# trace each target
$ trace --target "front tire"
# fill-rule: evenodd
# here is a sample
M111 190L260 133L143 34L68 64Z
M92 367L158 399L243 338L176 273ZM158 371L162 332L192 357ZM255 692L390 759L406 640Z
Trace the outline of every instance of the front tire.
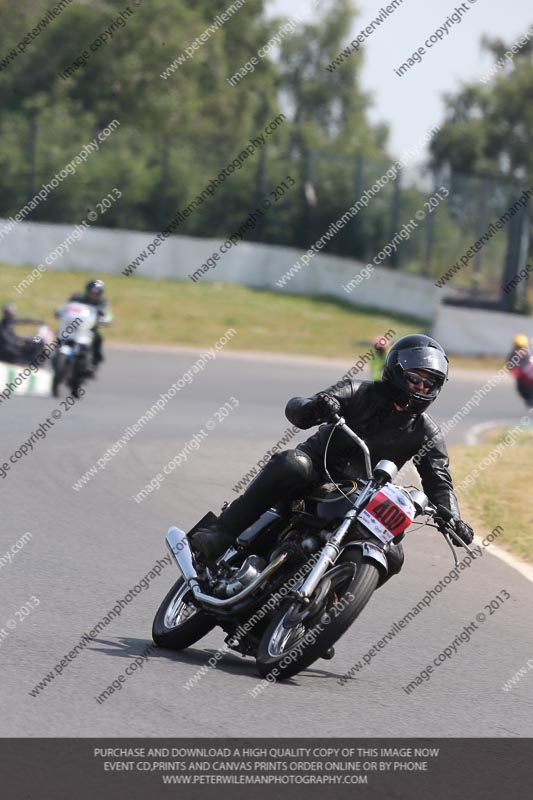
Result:
M169 591L160 606L153 621L152 632L153 641L159 646L167 649L182 650L193 644L204 636L215 627L216 622L212 617L189 602L191 592L183 578L179 578Z
M86 357L79 356L77 357L73 366L70 387L72 395L78 399L82 396L80 392L87 373L86 363Z
M65 379L69 366L67 356L63 353L58 353L53 366L52 396L55 398L59 398L59 389L60 385Z
M360 548L351 548L344 553L336 566L325 575L315 594L319 592L327 576L331 574L331 586L315 613L306 616L305 606L289 599L280 609L265 632L259 646L256 658L257 667L262 677L270 676L279 681L291 677L309 666L324 655L328 649L345 633L366 606L378 584L380 573L375 564L364 560Z

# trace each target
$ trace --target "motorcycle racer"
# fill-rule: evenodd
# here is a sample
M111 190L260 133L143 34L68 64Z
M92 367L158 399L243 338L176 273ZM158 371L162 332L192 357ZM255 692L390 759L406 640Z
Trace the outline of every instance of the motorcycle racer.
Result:
M525 401L528 406L533 403L533 352L532 354L529 338L524 334L518 334L514 337L513 344L513 349L510 354L508 360L515 364L509 369L516 379L516 387L519 394Z
M276 453L247 488L244 493L225 508L215 522L194 532L191 537L192 546L207 558L215 559L234 543L236 537L272 506L298 498L328 481L322 458L335 413L345 417L347 423L369 445L372 467L382 458L392 460L399 469L412 457L421 478L423 489L433 504L444 506L452 513L454 530L467 545L473 540L473 529L461 519L449 469L447 449L443 436L434 420L425 412L437 397L447 379L448 359L441 345L430 337L420 334L403 336L390 349L387 355L381 381L365 381L358 385L349 378L308 398L296 397L289 400L285 413L291 423L303 429L321 424L318 432L292 450ZM361 455L342 431L335 431L328 449L327 460L328 470L334 480L356 479L365 473ZM399 572L403 564L403 550L401 544L392 545L389 555L389 575Z
M110 310L107 299L105 297L105 286L104 281L97 279L89 281L85 286L84 292L74 294L70 297L69 302L79 302L96 307L98 311L98 317L100 324L111 324L113 316ZM94 329L93 348L93 363L95 368L104 361L103 350L103 338L97 325Z
M382 337L375 337L372 343L372 346L374 351L372 360L370 364L371 370L372 380L375 381L381 380L383 370L385 363L389 345L384 341Z
M0 320L0 361L18 364L28 364L38 358L43 351L45 343L39 336L31 337L23 337L18 335L15 330L16 324L27 324L44 325L42 320L24 319L17 317L17 307L11 303L6 303L2 309L2 316Z

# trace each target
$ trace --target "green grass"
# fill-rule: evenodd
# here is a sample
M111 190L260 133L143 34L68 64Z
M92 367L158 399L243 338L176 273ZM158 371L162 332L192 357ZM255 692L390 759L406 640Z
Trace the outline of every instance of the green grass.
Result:
M505 532L497 539L498 546L508 550L523 560L533 563L533 507L531 503L531 465L533 449L533 429L529 428L514 438L516 444L505 447L500 457L482 471L474 484L463 492L459 498L462 516L473 526L477 533L484 535L500 524ZM492 431L482 443L473 446L453 445L449 447L454 482L457 486L471 471L479 467L480 463L506 435L508 431Z
M405 317L370 309L356 309L343 302L329 298L317 299L278 294L234 284L208 283L107 275L103 275L106 285L106 292L115 316L115 324L104 332L106 340L114 342L210 346L231 326L239 332L227 347L239 350L254 350L352 359L366 350L370 341L391 329L396 332L395 338L413 332L426 330L426 324L415 318ZM14 288L32 269L28 267L2 266L0 270L0 298L2 303L10 301L17 303L19 315L41 318L54 326L53 309L61 305L70 294L81 289L95 273L49 271L18 295Z

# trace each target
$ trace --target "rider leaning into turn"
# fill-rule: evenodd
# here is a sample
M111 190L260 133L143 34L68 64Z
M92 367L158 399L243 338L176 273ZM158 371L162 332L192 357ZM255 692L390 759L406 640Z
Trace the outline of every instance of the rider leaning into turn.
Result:
M295 397L288 402L285 413L290 422L303 430L322 424L316 433L294 449L275 454L241 496L225 507L215 523L195 530L191 539L194 548L208 558L217 558L234 542L237 536L274 505L301 497L328 481L323 464L324 447L331 432L333 415L341 414L352 429L367 442L373 468L380 459L392 460L399 469L418 453L416 463L423 489L433 504L445 506L453 516L452 526L459 537L468 545L473 539L473 529L461 519L450 473L446 444L437 424L425 411L437 397L447 378L448 360L443 348L433 339L424 335L408 335L398 340L388 352L381 381L365 381L359 384L347 379L309 398ZM337 429L330 442L327 457L328 471L334 480L355 479L365 474L363 455L344 433ZM389 555L389 575L399 572L403 564L403 547L399 544L391 547Z
M99 321L108 323L111 322L112 316L104 293L105 289L105 285L103 281L99 279L95 279L88 282L83 293L76 293L70 297L69 302L79 302L97 307ZM102 347L103 343L103 339L97 326L94 327L93 349L93 363L96 368L104 359Z

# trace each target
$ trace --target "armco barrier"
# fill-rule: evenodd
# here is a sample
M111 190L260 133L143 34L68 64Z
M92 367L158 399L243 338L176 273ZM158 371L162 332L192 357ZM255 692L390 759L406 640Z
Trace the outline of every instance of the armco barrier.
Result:
M220 281L303 295L336 297L354 306L368 306L387 311L419 316L423 320L433 322L432 333L452 354L491 355L505 356L509 351L513 337L518 331L533 337L533 320L524 316L442 305L442 299L457 292L452 286L440 290L431 280L378 267L349 294L342 290L365 266L362 262L337 256L317 255L290 280L286 289L279 289L275 284L297 261L303 251L285 247L243 242L228 252L215 268L203 274L202 281ZM57 260L49 269L86 271L119 274L130 264L155 236L153 232L115 230L93 227L70 249L70 253ZM200 267L221 244L220 240L173 235L157 248L152 256L141 263L133 276L124 276L125 285L136 277L189 279L188 275ZM2 262L36 267L72 231L72 226L21 222L2 240ZM40 281L36 280L25 292L36 291ZM21 280L28 270L21 271ZM0 229L5 221L0 219ZM47 276L43 271L41 281Z

